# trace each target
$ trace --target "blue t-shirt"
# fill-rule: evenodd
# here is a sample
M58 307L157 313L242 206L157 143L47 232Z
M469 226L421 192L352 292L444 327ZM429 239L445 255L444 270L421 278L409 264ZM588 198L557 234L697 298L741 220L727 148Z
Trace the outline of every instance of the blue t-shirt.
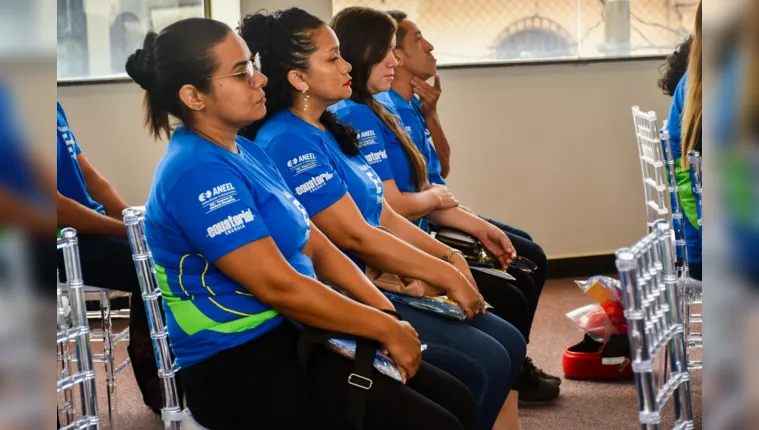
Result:
M675 172L677 177L679 198L684 216L683 223L689 262L698 263L702 262L702 241L701 232L698 226L698 213L699 209L696 204L693 182L689 169L683 170L681 166L682 150L682 120L686 91L687 71L676 87L671 106L668 119L668 128L673 159L675 160Z
M307 123L289 111L282 111L272 116L261 128L256 135L255 143L261 147L273 161L292 191L300 201L310 215L314 216L338 201L348 192L366 221L374 227L379 226L383 202L384 190L381 180L361 153L353 157L344 154L332 134ZM352 255L347 255L363 269L365 264Z
M428 179L430 183L435 183L445 185L446 183L441 174L442 169L440 160L435 149L430 133L421 110L420 100L416 97L412 97L411 101L406 101L399 93L392 89L388 91L378 94L373 97L381 103L400 120L406 132L425 158L427 163Z
M163 294L171 345L178 366L191 366L223 350L242 344L260 336L281 323L284 319L272 307L256 298L244 287L228 277L213 265L216 260L234 250L262 238L271 237L290 265L301 274L315 278L312 262L302 251L308 240L310 232L310 221L305 210L291 193L270 159L258 148L242 137L237 138L239 153L234 153L208 141L186 128L180 126L173 134L165 154L157 166L146 208L146 237L154 258L159 284Z
M105 211L102 205L92 199L87 190L83 174L76 156L82 152L73 134L69 128L69 124L65 113L60 103L57 103L57 189L62 195L104 215Z
M401 143L396 139L394 134L368 106L347 99L329 107L329 110L336 114L339 120L343 123L350 125L357 131L360 149L371 166L377 173L382 181L394 180L400 192L417 192L412 175L412 167L405 153ZM427 227L426 217L413 222L426 231Z
M41 189L27 159L27 152L25 148L26 138L22 130L22 124L15 107L15 101L8 87L0 83L0 135L0 185L31 204L42 203Z

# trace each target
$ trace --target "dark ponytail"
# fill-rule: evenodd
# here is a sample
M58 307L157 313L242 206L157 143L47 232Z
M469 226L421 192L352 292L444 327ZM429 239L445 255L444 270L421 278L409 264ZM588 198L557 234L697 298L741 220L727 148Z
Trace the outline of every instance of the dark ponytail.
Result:
M368 88L368 80L373 67L385 58L392 38L396 33L397 25L394 19L386 13L374 9L363 7L348 7L339 12L333 19L330 24L339 39L341 56L353 66L352 73L352 100L367 105L383 122L393 133L403 149L410 163L412 180L417 190L421 190L427 178L427 169L424 157L405 132L397 119L373 98Z
M172 130L170 115L189 126L190 119L189 110L179 98L179 90L185 85L192 85L202 92L208 91L210 84L208 79L219 66L212 51L215 46L223 41L233 31L225 24L215 20L200 18L189 18L171 24L158 34L150 30L145 38L142 48L135 51L126 61L126 73L146 91L144 99L145 115L145 125L153 138L160 139L163 135L169 140Z
M263 10L246 16L238 29L239 34L247 44L251 52L260 54L262 61L262 70L268 77L266 97L267 114L265 118L242 129L239 134L244 137L253 140L261 126L273 115L293 106L294 90L286 77L290 70L307 70L309 66L309 58L317 49L312 37L313 33L326 24L317 17L299 8L290 8L269 14ZM356 132L349 126L340 123L332 112L324 111L319 120L336 139L342 151L348 155L354 156L360 153Z

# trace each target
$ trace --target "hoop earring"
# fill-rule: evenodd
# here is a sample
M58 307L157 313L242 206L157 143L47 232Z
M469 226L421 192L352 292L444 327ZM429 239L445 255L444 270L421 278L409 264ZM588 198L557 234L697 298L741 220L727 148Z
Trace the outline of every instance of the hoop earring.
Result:
M310 95L308 94L306 89L305 89L301 91L303 92L302 93L304 101L304 106L303 110L305 113L308 109L308 100L310 97Z

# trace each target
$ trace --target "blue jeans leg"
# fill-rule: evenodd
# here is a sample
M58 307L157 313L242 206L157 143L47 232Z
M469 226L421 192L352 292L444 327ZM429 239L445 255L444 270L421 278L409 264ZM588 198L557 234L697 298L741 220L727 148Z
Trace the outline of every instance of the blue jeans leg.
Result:
M451 374L467 386L474 396L478 407L477 428L483 430L492 428L524 361L526 346L523 337L513 326L492 314L478 316L470 323L448 320L396 302L395 307L418 332L421 340L429 347L423 354L423 360Z

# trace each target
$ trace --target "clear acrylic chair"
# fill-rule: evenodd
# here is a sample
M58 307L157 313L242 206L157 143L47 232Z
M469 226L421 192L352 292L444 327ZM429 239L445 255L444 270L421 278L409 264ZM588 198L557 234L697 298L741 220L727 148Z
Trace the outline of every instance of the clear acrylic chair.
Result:
M690 278L683 222L687 222L681 208L675 170L675 164L666 120L663 124L663 128L658 129L656 112L642 112L638 106L633 106L632 109L643 179L648 231L653 231L653 227L659 219L672 223L676 252L676 268L681 292L679 301L689 349L701 348L703 335L699 332L692 332L692 324L701 324L703 320L702 315L692 313L692 306L701 304L701 282ZM700 369L702 365L701 361L689 359L689 368Z
M652 231L655 221L662 219L668 219L670 213L667 201L668 195L668 182L664 167L664 162L662 144L657 127L657 121L655 112L643 112L635 105L632 109L641 166L646 210L646 220L649 232Z
M77 232L71 228L66 228L61 231L61 237L57 243L57 248L63 252L66 281L63 286L67 291L68 300L64 299L61 282L57 288L57 342L59 349L62 353L63 369L59 372L57 380L57 392L64 394L64 403L57 408L63 413L62 429L100 429L100 423L98 413L96 388L89 325L86 316L86 306L83 289L83 281L79 255ZM81 416L74 422L74 413L73 388L79 385ZM69 353L72 340L74 344L74 357ZM76 371L73 367L76 362Z
M177 430L181 429L190 430L205 430L194 421L188 409L184 408L177 389L176 378L179 368L172 362L168 338L168 331L161 312L161 300L162 294L157 279L152 255L148 246L145 234L145 207L133 207L125 209L122 213L127 230L144 303L148 319L156 357L159 377L161 382L163 399L162 416L165 429Z
M113 333L112 317L129 318L128 310L112 311L111 306L111 301L114 296L121 294L120 292L92 286L85 285L83 289L86 302L97 302L99 306L99 311L87 313L87 319L99 319L102 327L91 331L91 342L96 343L103 343L103 354L93 354L93 362L101 363L105 366L108 413L111 430L119 430L118 415L117 376L132 364L129 357L119 364L116 363L114 350L117 345L123 342L129 342L129 326L119 332Z
M129 331L128 327L119 332L114 333L112 326L112 320L114 316L120 318L129 318L129 310L111 311L111 299L120 292L83 284L82 289L85 302L97 302L99 306L99 311L87 311L87 320L100 320L102 328L90 330L90 344L103 343L103 354L93 353L92 358L93 363L104 364L106 383L106 394L107 407L110 429L119 430L119 422L117 386L117 377L132 363L129 357L119 364L116 363L114 350L118 344L129 341ZM59 362L63 362L64 368L67 364L66 361L76 362L78 360L68 355L64 349L59 348Z
M690 166L690 170L693 182L694 195L696 199L699 230L702 228L702 158L699 151L689 151L687 155Z
M687 361L684 329L678 304L679 284L675 263L675 247L671 226L667 220L660 220L654 223L653 230L640 241L630 248L624 248L616 251L616 263L624 293L623 298L632 354L632 367L634 372L639 404L639 420L643 430L659 430L662 419L661 412L668 400L673 399L675 419L674 429L693 429L694 425L689 376Z

